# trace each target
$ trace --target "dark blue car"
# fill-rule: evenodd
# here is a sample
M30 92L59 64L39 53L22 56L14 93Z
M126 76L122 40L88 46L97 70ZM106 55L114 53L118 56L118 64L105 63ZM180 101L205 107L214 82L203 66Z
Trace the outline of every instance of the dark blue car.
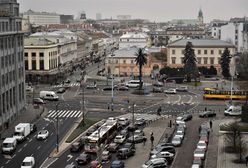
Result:
M111 167L112 168L124 168L124 162L120 160L116 160L112 162Z

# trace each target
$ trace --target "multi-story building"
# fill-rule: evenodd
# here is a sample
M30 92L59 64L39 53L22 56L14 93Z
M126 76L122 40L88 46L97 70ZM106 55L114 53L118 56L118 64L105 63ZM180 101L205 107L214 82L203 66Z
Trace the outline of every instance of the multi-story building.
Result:
M131 33L127 33L123 35L119 38L119 47L120 49L124 48L128 48L134 46L138 47L139 48L143 48L150 45L149 42L150 42L149 40L149 36L145 33L137 33L129 32Z
M23 18L28 19L29 23L37 26L43 25L56 24L60 24L60 15L55 13L41 12L36 12L31 10L27 10L29 11L23 13Z
M19 5L16 0L0 0L0 130L5 129L24 109L25 105L25 73L23 55L23 33L21 29L21 18L19 15Z
M36 33L25 39L25 61L26 77L26 81L31 82L40 82L45 83L50 82L54 82L58 80L58 75L63 73L65 77L69 71L70 72L74 64L78 64L77 55L77 43L75 39L73 39L74 35L70 38L66 38L62 33L58 32L52 32L50 33Z
M244 51L248 52L248 17L245 18L245 19L243 31L243 43Z
M219 20L213 20L213 22L212 20L210 24L211 30L211 37L216 39L220 39L221 37L221 26L228 24L228 23L227 21Z
M215 39L183 39L169 44L167 50L167 62L168 66L173 67L182 67L183 65L184 52L186 45L188 41L192 43L193 45L193 49L195 50L195 54L197 59L197 66L201 67L203 66L208 67L213 66L216 68L218 73L220 73L221 69L220 64L220 59L223 52L226 47L230 50L230 54L234 56L235 50L235 46L227 42L221 40Z

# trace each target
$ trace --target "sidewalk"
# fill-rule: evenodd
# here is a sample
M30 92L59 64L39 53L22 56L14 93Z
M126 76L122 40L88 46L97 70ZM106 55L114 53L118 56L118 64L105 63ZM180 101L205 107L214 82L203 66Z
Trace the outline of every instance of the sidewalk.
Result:
M173 133L174 128L173 124L171 128L168 127L168 125L170 120L174 121L174 118L162 118L158 120L145 127L144 130L143 130L147 138L147 140L145 146L141 143L135 145L136 147L136 149L135 156L130 158L129 159L125 161L125 167L137 167L137 168L142 166L149 158L150 154L151 146L150 135L152 131L154 135L154 145L157 145L160 141L161 138L163 138L163 135L167 134L169 138L169 135Z
M34 109L32 104L28 104L26 107L26 110L18 116L15 120L11 122L9 128L2 131L1 134L1 140L3 140L3 138L9 137L13 135L15 127L18 123L26 123L24 122L30 123L34 123L37 119L41 118L40 117L43 113L43 107L41 106L40 105L39 109ZM46 110L47 109L44 109L44 113Z
M225 147L227 142L225 140L225 135L224 137L222 133L219 133L219 124L223 122L227 121L230 119L226 119L222 120L217 120L213 121L213 130L210 134L210 142L209 142L207 155L206 162L206 168L246 168L246 167L245 163L235 163L234 160L237 160L238 157L237 154L233 153L229 153L225 151Z

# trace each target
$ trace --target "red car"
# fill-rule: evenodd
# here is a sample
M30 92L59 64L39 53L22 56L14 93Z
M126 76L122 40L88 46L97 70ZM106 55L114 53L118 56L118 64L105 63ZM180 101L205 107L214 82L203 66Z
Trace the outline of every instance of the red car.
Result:
M102 165L96 160L92 160L94 161L91 161L89 168L102 168Z

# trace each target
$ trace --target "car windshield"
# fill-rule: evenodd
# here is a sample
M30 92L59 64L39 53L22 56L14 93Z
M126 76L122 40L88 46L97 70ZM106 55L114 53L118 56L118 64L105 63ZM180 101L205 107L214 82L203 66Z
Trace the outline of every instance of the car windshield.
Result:
M46 130L42 130L42 132L41 130L39 134L46 134L48 132Z
M22 166L31 166L32 165L31 162L24 162L23 161Z
M12 147L12 144L10 143L3 143L3 147L7 148Z
M195 152L193 153L198 154L203 154L202 150L195 150Z

